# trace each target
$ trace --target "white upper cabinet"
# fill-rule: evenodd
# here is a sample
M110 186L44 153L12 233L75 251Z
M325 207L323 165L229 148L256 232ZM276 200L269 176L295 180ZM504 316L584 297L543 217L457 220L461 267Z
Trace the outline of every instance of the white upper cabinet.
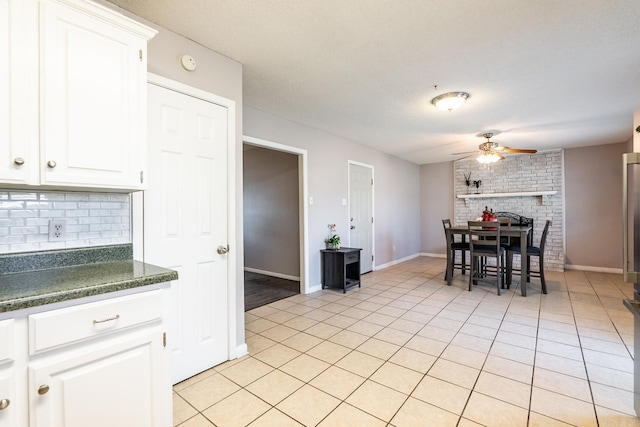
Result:
M25 22L28 16L37 16L37 3L23 0L0 0L0 183L39 185L38 158L39 145L38 100L38 70L37 31L30 31Z
M0 79L9 92L9 124L22 117L17 130L26 135L9 135L10 147L3 149L0 176L0 181L10 184L133 190L144 188L143 176L146 169L146 44L155 31L105 7L83 0L36 0L25 1L1 0L7 11L8 32L30 28L38 28L2 43L12 68L2 71ZM28 72L23 78L27 83L13 82L14 75L21 76L23 66ZM13 56L26 54L28 58L17 65L13 65ZM12 15L16 3L27 3ZM36 72L36 81L28 74ZM34 32L37 40L31 39Z

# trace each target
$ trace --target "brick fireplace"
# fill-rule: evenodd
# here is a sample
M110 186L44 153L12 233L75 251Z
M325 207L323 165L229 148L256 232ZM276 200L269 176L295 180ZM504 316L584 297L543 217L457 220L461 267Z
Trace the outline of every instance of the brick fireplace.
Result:
M486 168L474 159L463 160L454 162L454 217L453 222L457 225L464 225L469 220L479 217L486 206L495 212L502 211L512 212L527 217L534 218L534 245L538 246L546 218L553 221L548 233L545 254L545 270L564 271L565 262L564 239L564 195L563 150L555 150L531 155L512 155ZM480 180L481 184L478 190L481 195L473 198L462 198L458 196L477 193L472 181ZM470 174L472 185L467 188L464 177ZM517 195L513 193L541 193L545 195ZM537 268L537 258L532 258L532 265ZM515 257L517 265L520 257Z

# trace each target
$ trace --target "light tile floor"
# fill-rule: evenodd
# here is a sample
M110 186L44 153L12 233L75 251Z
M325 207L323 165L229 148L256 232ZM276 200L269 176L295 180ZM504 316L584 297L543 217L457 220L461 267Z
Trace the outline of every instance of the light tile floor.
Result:
M482 283L469 292L466 277L457 273L451 288L443 282L444 259L421 257L363 276L363 286L346 292L326 290L309 295L297 295L245 313L248 356L222 364L174 386L174 425L183 427L216 426L439 426L640 426L633 407L633 317L621 303L624 298L632 298L632 285L623 282L620 275L577 271L547 272L548 295L542 295L536 278L528 288L528 297L521 297L518 283L498 297L493 285Z

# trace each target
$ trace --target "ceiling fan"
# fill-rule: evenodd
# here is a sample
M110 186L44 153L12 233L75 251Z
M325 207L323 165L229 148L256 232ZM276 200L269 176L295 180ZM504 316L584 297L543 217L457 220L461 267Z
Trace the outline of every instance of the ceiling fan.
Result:
M479 162L487 164L496 162L505 158L501 153L516 154L534 154L538 151L534 149L516 149L508 147L500 147L497 142L491 142L489 138L493 137L493 133L489 132L482 135L487 141L479 145L479 155L477 159ZM477 154L476 150L471 152L453 153L453 155L467 155L457 160L460 160L471 157Z

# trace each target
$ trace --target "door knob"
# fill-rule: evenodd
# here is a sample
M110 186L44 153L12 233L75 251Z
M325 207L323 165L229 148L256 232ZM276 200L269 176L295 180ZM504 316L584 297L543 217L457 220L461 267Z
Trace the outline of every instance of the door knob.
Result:
M39 395L43 395L47 393L49 390L49 386L47 385L42 385L38 388L37 392Z
M226 247L221 245L217 247L217 253L223 255L221 254L225 254L229 251L229 247L227 245Z
M10 404L10 400L8 399L1 399L0 402L0 410L3 410L7 408Z
M14 164L18 166L21 166L25 163L24 159L20 157L16 157L14 160Z

